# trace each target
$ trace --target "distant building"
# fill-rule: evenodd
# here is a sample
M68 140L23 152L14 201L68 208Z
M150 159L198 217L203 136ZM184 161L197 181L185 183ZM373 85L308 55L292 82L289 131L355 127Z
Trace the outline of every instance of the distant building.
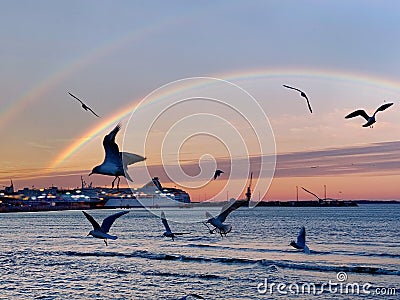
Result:
M14 194L14 187L12 179L11 182L10 186L7 187L7 186L3 189L5 190L0 191L0 192L5 194L6 195L10 195Z

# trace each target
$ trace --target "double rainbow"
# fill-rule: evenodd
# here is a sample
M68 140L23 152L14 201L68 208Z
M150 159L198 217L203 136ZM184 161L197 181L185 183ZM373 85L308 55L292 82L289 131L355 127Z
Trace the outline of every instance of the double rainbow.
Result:
M315 78L331 80L338 80L360 84L375 87L386 88L394 90L400 90L400 84L392 80L353 73L347 73L340 71L332 71L328 72L317 70L310 70L270 69L268 70L257 70L235 73L231 73L212 76L212 77L232 81L262 78L277 78L289 76L295 76L303 78ZM83 134L86 138L82 139L79 139L62 151L58 155L51 164L49 168L55 168L71 156L101 133L111 126L113 126L120 120L129 116L139 105L141 100L137 99L130 105L112 115ZM162 98L171 94L181 92L178 90L170 90L167 95L161 95L144 104L149 105L162 100ZM189 85L188 89L194 87Z

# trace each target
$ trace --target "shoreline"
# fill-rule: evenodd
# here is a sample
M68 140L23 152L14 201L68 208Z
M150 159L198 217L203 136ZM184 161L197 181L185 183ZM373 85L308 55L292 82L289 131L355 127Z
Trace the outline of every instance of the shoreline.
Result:
M358 200L344 201L341 200L337 201L324 202L312 201L262 201L257 203L256 207L358 207L360 203L361 205L381 204L389 204L393 205L400 204L400 200ZM120 208L118 209L137 208L146 208L144 207L127 207L123 206L119 207L108 207L92 205L88 203L69 203L67 204L54 206L50 205L12 207L0 206L0 213L29 212L63 211L72 210L82 210L105 209L113 209ZM185 205L166 207L167 208L185 208L208 207L222 206L226 201L218 202L194 202Z

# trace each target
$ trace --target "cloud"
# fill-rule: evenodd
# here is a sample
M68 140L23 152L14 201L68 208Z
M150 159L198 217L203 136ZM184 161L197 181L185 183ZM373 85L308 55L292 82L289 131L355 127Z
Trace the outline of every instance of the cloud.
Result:
M391 141L358 146L334 148L312 151L297 152L282 154L277 156L277 165L275 177L304 177L327 176L334 176L356 174L372 174L376 175L385 174L399 174L400 168L400 141Z
M400 174L400 141L390 141L356 146L332 148L318 150L287 153L277 155L276 160L276 168L274 178L308 177L337 176L357 175L364 176L396 175ZM231 160L225 157L216 159L218 168L224 170L226 176L229 176L231 168L246 168L250 162L250 169L256 176L261 167L268 168L273 166L273 156L252 156L248 158L242 157ZM156 164L157 165L143 166L145 165L131 167L129 172L132 172L135 182L139 183L143 174L148 172L152 176L158 176L162 181L167 183L171 182L162 165ZM186 174L194 177L199 174L199 167L198 160L186 161L181 166ZM34 178L44 177L43 170L33 169L20 170L18 175L12 178ZM86 174L89 170L63 170L63 171L46 174L46 176L63 176ZM9 180L9 171L0 175L0 180ZM262 161L265 163L261 166Z
M332 148L311 151L307 151L278 154L276 158L276 165L275 178L301 177L342 176L355 174L362 175L379 175L400 174L400 141L392 141L356 146ZM248 159L242 158L231 160L227 158L217 159L218 168L224 170L227 176L231 167L246 167L250 163L250 169L256 174L260 171L262 159L264 162L263 168L267 168L272 166L273 158L270 156L253 156ZM195 160L191 165L185 160L185 169L189 174L194 173L198 170L198 164ZM153 166L151 171L155 172L160 171L161 166Z
M37 148L42 150L46 150L49 151L53 149L54 147L47 144L43 144L33 141L31 141L27 143L28 146L33 148Z

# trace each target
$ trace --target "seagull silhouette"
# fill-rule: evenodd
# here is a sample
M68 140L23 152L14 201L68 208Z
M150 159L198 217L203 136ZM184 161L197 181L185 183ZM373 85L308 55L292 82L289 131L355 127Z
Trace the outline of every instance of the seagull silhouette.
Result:
M73 95L73 94L69 92L70 97L71 96L81 103L82 108L87 111L90 110L88 111L92 112L95 116L100 118L100 116L98 115L89 107L77 97Z
M218 177L223 173L225 173L221 170L217 169L214 174L213 178L215 181L217 177Z
M163 236L167 237L171 237L172 239L173 242L174 240L175 236L179 235L190 234L188 233L173 233L170 228L164 213L162 210L161 215L161 219L166 231L163 234Z
M300 230L298 235L297 237L297 241L292 240L290 243L290 246L294 247L294 248L303 250L305 253L310 254L310 251L307 245L306 244L306 233L304 225Z
M368 122L361 126L364 127L374 127L372 126L376 121L375 116L377 113L377 112L386 110L388 108L394 104L395 103L386 103L382 105L374 112L375 113L371 116L367 116L369 115L363 110L357 110L344 117L347 119L352 118L357 116L361 116Z
M299 94L306 99L307 103L310 113L312 113L312 109L308 98L306 94L302 91L301 90L287 85L283 85L284 87L295 90L301 93Z
M225 235L231 231L232 227L232 225L228 224L223 224L229 214L233 211L242 206L244 206L248 205L248 201L238 200L231 200L226 204L222 207L221 212L218 216L214 217L208 212L206 212L206 217L209 219L205 222L203 222L204 225L208 227L210 233L213 234L216 230L221 236ZM215 229L209 229L211 228L207 225L208 223L215 227L213 228Z
M107 247L107 239L115 240L119 237L110 235L108 233L111 227L115 220L125 214L129 213L129 211L123 211L109 216L104 219L101 226L100 226L94 218L90 215L84 211L82 211L83 213L93 226L94 229L89 232L88 236L91 235L96 238L103 239Z
M133 181L127 172L126 172L128 165L145 160L145 157L136 154L125 152L120 152L118 146L115 142L115 138L121 127L121 124L117 124L117 126L108 134L104 137L103 142L103 146L105 150L105 158L102 164L97 166L93 168L89 176L93 174L100 174L104 175L115 176L114 180L112 182L112 188L114 188L114 182L118 179L117 185L117 189L119 189L120 180L119 176L123 176L130 181Z

